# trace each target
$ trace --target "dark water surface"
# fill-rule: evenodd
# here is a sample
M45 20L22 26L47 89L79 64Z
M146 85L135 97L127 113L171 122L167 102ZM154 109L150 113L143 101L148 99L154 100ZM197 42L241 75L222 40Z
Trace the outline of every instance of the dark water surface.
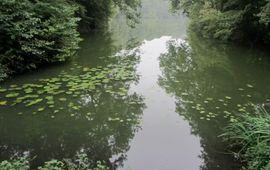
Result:
M97 32L85 37L77 57L65 64L44 68L32 73L19 76L10 81L0 84L0 160L8 159L13 156L26 154L34 158L31 165L35 167L51 159L73 158L78 152L85 152L91 161L103 160L113 169L152 170L229 170L239 169L237 162L227 150L219 135L226 124L231 121L239 121L239 115L248 113L253 114L256 106L269 101L270 97L270 69L269 52L259 49L252 49L219 43L201 39L191 33L187 33L187 19L182 15L170 14L168 1L162 0L144 0L143 5L141 23L134 30L128 27L124 19L119 13L112 22L110 31L104 32Z

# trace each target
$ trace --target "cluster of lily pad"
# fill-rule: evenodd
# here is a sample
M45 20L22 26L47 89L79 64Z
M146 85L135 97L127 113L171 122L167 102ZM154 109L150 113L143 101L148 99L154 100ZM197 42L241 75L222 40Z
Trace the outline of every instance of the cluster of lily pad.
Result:
M44 111L50 109L50 112L57 113L63 110L67 107L77 112L82 107L82 103L80 103L80 99L89 94L99 92L101 91L113 95L117 98L124 98L128 93L129 82L136 80L137 77L134 72L135 70L135 60L123 59L122 58L121 63L115 64L109 64L103 67L99 66L94 68L84 67L75 64L71 70L76 70L76 74L71 74L64 71L56 77L40 79L34 83L24 84L14 84L5 88L0 86L0 107L8 107L18 105L28 108L31 108L32 114L36 114ZM18 112L19 116L24 112ZM50 117L54 118L55 114ZM74 117L74 114L70 115Z
M191 108L199 114L199 119L207 121L214 120L221 117L226 119L230 121L231 122L237 122L239 117L237 113L243 113L247 114L254 110L255 108L255 104L250 100L252 100L252 96L251 94L247 94L244 92L249 90L247 89L250 89L255 88L250 84L246 84L246 88L238 88L237 91L239 91L238 95L244 99L241 101L234 100L231 96L225 96L217 98L214 98L208 97L204 99L201 99L201 103L196 103L192 101L188 100L183 100L183 102L191 104ZM181 94L182 98L188 98L188 93L183 93ZM198 94L199 98L200 97L204 96L202 94Z

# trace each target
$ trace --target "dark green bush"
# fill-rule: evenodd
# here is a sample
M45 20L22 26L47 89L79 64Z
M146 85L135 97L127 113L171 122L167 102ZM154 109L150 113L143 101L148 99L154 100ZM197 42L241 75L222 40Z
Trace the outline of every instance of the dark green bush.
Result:
M8 75L34 69L44 63L48 63L64 61L73 55L78 48L78 43L80 40L77 30L77 23L79 19L73 16L77 8L74 4L70 4L63 0L6 0L0 0L0 57L1 71L6 70Z
M81 154L77 154L76 160L72 159L65 159L62 161L57 160L53 159L49 161L45 162L43 166L38 167L39 170L109 170L108 166L105 165L99 161L96 162L95 165L91 165L91 163L88 159L86 154L80 153ZM9 160L7 160L0 162L0 169L3 170L30 170L30 163L28 158L24 157L18 157L20 158L16 158Z
M175 10L183 9L191 19L191 28L205 37L214 38L229 41L249 42L264 43L270 43L270 1L268 0L225 0L199 0L195 1L185 0L171 0L174 11Z
M7 161L7 160L0 162L0 169L3 170L28 170L30 169L30 165L28 160L25 159L27 158L21 157L23 158L19 158L15 160Z
M80 31L86 31L86 32L90 31L94 29L98 29L104 27L108 22L109 18L112 14L112 4L111 0L74 0L75 3L79 4L80 9L77 14L83 20L81 20L79 28L80 28Z
M47 63L59 62L67 60L75 53L78 48L78 44L80 40L78 30L77 32L79 17L82 18L81 25L82 29L92 30L100 27L106 25L115 8L117 8L127 16L129 23L136 23L138 16L138 9L140 6L140 0L1 0L0 3L0 80L1 80L10 75L22 72L36 68Z
M131 26L135 26L133 25L138 22L139 15L138 10L140 8L141 4L141 0L72 0L76 3L80 5L80 12L78 12L78 16L82 18L82 20L80 23L80 27L81 31L87 31L99 28L106 26L109 20L111 15L113 14L114 10L120 10L126 17L128 22Z

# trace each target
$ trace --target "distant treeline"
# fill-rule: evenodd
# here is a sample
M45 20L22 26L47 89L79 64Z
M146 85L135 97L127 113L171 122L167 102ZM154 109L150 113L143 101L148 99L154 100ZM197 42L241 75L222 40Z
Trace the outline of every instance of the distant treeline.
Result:
M107 24L110 17L115 9L118 9L125 14L129 21L136 21L138 14L137 10L140 6L140 0L1 0L0 3L0 81L11 75L34 69L44 64L65 61L74 55L74 54L78 48L78 44L81 39L79 35L79 30L87 31L99 28Z
M253 43L270 44L270 0L194 0L171 0L173 9L175 10L182 9L188 15L191 20L190 28L201 34L202 36L212 38L228 41L234 41L244 43Z

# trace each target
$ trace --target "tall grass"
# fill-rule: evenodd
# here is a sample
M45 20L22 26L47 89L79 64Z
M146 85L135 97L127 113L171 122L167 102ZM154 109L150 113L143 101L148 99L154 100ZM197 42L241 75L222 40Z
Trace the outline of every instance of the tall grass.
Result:
M263 108L260 113L251 115L249 114L242 116L241 121L231 123L228 127L225 128L225 132L222 136L225 140L231 144L230 147L238 152L241 157L246 162L248 170L270 170L270 116Z

